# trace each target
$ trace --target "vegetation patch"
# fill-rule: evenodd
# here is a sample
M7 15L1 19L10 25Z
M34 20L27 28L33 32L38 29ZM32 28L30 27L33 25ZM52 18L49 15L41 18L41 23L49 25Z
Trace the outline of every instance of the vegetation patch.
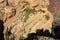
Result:
M11 32L7 30L5 34L6 36L10 36L12 33Z
M42 12L45 13L45 10L40 9L39 11L38 9L38 12Z
M25 40L25 38L24 37L20 37L20 39L18 40Z
M50 19L49 15L45 15L46 20L49 20Z
M24 11L26 12L24 20L25 23L28 19L30 14L33 13L34 15L35 11L35 10L30 8L26 8Z
M9 37L12 33L11 32L7 30L5 33L6 37L6 40L9 40Z

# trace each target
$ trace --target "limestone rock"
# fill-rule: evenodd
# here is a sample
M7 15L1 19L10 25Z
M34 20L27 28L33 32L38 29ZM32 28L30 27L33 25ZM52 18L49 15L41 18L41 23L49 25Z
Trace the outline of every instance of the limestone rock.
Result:
M0 7L0 20L3 20L4 18L5 13L4 12L4 8L2 7Z
M41 5L45 6L49 5L49 0L25 0L30 3L31 6Z
M24 1L22 0L8 0L8 4L11 6L16 6L20 4L20 2Z
M53 16L49 11L45 10L45 13L41 13L40 15L39 11L37 14L30 16L30 17L27 22L26 22L24 27L25 27L26 34L25 32L24 36L25 36L29 33L36 33L36 30L39 29L43 29L45 32L45 30L49 30L50 34L51 32L52 24L53 20ZM49 16L49 20L46 20L48 19L44 17Z
M53 22L53 15L48 11L48 8L47 5L49 5L49 0L25 0L25 3L24 3L24 0L20 1L20 0L17 0L17 1L16 0L8 0L9 5L5 7L4 8L5 11L4 12L5 12L5 15L4 15L4 20L7 20L4 22L5 29L4 29L4 34L6 37L7 35L5 35L6 32L8 27L8 31L10 31L11 32L11 35L14 35L15 38L15 40L19 40L19 39L22 35L23 37L27 37L27 36L29 33L35 33L37 29L43 29L45 31L45 30L49 30L50 33L51 33L52 23ZM28 1L30 4L27 5ZM14 6L10 6L10 4ZM15 9L15 11L11 9ZM9 36L9 38L12 38ZM14 8L14 7L16 7ZM11 16L13 16L11 17ZM15 8L16 8L16 9ZM16 14L15 13L16 13ZM15 14L15 15L14 14Z
M6 7L4 8L5 12L5 13L3 21L5 21L10 18L16 14L15 9L12 7Z

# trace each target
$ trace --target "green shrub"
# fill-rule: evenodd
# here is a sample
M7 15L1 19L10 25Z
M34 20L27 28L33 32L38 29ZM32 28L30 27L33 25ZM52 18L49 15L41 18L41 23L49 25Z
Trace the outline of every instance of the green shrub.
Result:
M9 30L8 32L8 27L5 33L6 36L10 36L12 34Z
M28 19L30 14L33 13L34 15L35 11L35 10L30 8L26 8L24 11L26 12L24 20L25 23Z
M5 35L8 36L12 35L11 34L11 32L10 31L6 31Z
M49 20L50 17L47 15L45 15L46 20Z
M38 11L38 12L42 12L45 13L45 11L41 9L39 10Z
M9 40L9 36L11 35L11 32L7 30L5 34L6 36L6 40Z
M25 40L25 38L24 37L20 37L20 39L18 40Z
M35 10L30 8L26 8L25 10L26 14L30 15L28 14L33 13L35 12Z
M24 21L25 23L27 21L29 17L27 16L25 16Z

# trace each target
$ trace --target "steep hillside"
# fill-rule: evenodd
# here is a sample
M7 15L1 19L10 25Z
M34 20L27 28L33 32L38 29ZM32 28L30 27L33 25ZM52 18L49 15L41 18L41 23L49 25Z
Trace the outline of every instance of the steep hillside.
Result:
M0 8L3 8L3 10L0 10L4 12L4 14L3 12L4 16L3 19L2 19L4 23L4 28L5 26L4 30L4 34L5 40L13 40L11 39L15 40L19 40L21 37L22 36L26 38L29 33L36 33L36 30L41 29L45 30L43 31L48 30L51 34L52 23L54 19L52 13L48 10L49 0L21 0L23 1L17 0L18 1L14 0L4 0L6 1L3 0L0 2L1 4Z

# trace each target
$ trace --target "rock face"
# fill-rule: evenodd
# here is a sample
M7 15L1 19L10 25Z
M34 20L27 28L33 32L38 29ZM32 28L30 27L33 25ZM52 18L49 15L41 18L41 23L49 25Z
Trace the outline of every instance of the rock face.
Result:
M6 0L5 3L6 3L5 8L3 5L4 9L3 7L4 14L4 18L2 19L4 22L5 30L4 28L4 33L5 37L4 35L5 39L6 40L13 40L11 39L15 40L19 40L21 36L26 37L28 37L26 36L30 33L35 33L37 29L43 29L45 32L45 30L49 30L50 34L51 32L52 25L53 19L53 15L48 11L48 7L47 7L49 4L49 0L29 0L31 1L25 0L21 0L23 1L17 0L18 1L14 0ZM3 4L3 3L2 2L2 4ZM7 6L7 4L8 4L8 5Z

